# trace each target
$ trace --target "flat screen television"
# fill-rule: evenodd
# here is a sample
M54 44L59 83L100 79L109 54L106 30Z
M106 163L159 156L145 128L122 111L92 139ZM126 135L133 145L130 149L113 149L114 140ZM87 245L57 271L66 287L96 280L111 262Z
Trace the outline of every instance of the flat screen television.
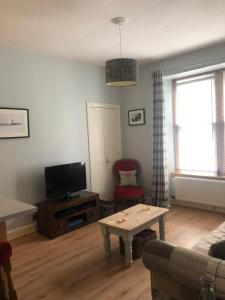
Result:
M46 194L48 198L54 198L58 197L63 198L70 198L73 194L86 189L86 169L85 162L78 162L74 163L60 165L47 167L45 169L45 174Z

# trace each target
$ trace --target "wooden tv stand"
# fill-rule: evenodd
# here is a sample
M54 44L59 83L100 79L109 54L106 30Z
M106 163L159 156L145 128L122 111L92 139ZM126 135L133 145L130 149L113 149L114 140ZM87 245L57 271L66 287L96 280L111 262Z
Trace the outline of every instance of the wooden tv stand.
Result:
M79 197L72 198L63 200L49 200L41 202L37 204L38 209L37 218L37 222L38 232L43 235L51 239L68 232L76 229L80 227L98 220L100 218L99 197L98 193L86 192L82 192Z

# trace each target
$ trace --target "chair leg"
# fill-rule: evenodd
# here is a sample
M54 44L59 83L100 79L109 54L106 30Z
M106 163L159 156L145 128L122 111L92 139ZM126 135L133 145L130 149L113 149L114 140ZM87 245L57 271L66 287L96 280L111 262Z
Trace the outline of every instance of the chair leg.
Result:
M145 204L145 198L144 195L141 199L141 203Z
M118 212L117 211L118 201L118 199L114 199L114 213Z
M114 200L115 204L114 209L115 213L120 211L121 201L123 201L117 198ZM145 197L140 197L142 198L134 199L132 200L134 204L134 205L142 203L144 204L145 202Z
M122 199L118 199L118 197L115 201L115 212L119 212L124 209L123 205L121 210L121 204L123 204L123 200Z
M121 202L124 200L119 199L115 199L115 212L119 212L121 209ZM132 204L131 206L141 203L143 203L143 199L141 198L137 199L130 199L131 202L132 200ZM128 209L130 206L131 205L128 205ZM125 209L124 206L123 209Z
M8 284L8 290L9 296L9 300L16 300L18 299L17 296L16 290L15 290L11 276L11 265L9 260L8 262L4 264L4 270L7 278Z
M4 300L8 300L10 298L8 298L9 296L7 292L8 290L7 281L6 274L5 274L3 266L0 266L0 299Z
M120 201L122 200L118 199L115 199L115 213L119 212L120 210L120 203L121 205Z

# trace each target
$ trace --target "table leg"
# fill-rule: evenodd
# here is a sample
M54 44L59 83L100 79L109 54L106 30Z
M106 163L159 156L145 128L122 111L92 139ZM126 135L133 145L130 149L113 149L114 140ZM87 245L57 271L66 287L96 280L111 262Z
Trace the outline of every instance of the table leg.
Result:
M110 242L110 233L109 235L108 227L107 226L103 226L102 224L101 229L104 241L104 245L105 255L106 257L110 257L111 253Z
M159 220L159 228L160 236L160 240L165 241L165 217L166 216L162 215Z
M0 222L0 240L6 241L7 239L6 224L6 222L4 221L2 222Z
M131 234L123 236L125 247L125 262L127 267L131 267L132 261L133 263L132 254L132 246L133 236L134 235Z

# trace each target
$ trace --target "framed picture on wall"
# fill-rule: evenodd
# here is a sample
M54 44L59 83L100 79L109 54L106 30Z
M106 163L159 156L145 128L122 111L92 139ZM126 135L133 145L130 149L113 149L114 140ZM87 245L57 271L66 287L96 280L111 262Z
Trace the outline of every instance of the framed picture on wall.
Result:
M129 110L128 113L128 122L129 126L145 125L143 124L145 124L145 109L137 109L135 110Z
M28 109L18 108L1 108L0 106L0 139L15 138L27 138L30 136L29 129L29 111Z

